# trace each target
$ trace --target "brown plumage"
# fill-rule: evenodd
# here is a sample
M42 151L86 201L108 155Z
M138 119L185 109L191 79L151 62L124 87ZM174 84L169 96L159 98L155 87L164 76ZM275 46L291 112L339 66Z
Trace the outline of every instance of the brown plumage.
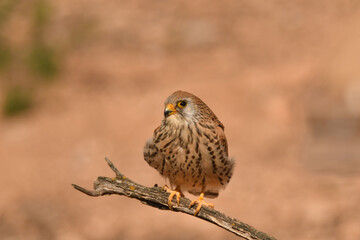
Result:
M212 111L201 99L190 93L182 91L176 91L166 99L165 104L164 118L160 126L155 129L153 137L146 144L144 150L144 157L146 162L151 166L158 170L160 174L168 179L171 186L176 191L170 190L171 194L169 198L169 207L171 208L172 196L177 195L178 202L181 194L181 190L185 190L195 195L200 195L199 200L193 201L190 207L196 202L200 204L194 214L198 212L203 204L211 206L203 201L203 196L211 198L217 197L220 189L224 188L230 180L233 171L234 161L228 158L228 148L223 125Z

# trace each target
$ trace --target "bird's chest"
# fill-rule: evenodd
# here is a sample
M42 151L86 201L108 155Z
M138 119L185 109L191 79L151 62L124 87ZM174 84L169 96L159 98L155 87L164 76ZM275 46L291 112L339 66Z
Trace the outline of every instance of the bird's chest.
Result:
M171 124L163 126L162 135L161 142L160 140L158 144L161 150L162 148L164 154L184 154L187 152L198 151L200 146L196 146L200 144L200 139L195 130L193 124Z
M195 124L188 124L172 128L170 126L164 129L164 133L167 137L161 142L159 146L165 159L165 163L170 165L174 169L179 169L186 172L190 169L194 171L200 168L204 170L211 169L212 161L216 160L216 144L219 144L219 141L216 141L216 136L213 136L205 131L199 126Z

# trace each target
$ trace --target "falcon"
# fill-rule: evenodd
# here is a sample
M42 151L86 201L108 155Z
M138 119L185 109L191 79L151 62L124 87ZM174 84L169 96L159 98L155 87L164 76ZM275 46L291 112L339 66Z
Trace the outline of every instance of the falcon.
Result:
M212 111L201 99L190 93L183 91L176 91L167 98L165 102L164 117L160 126L155 129L153 137L146 142L144 149L144 158L146 162L168 180L170 184L170 188L165 185L164 189L170 193L168 200L168 207L172 209L172 201L175 195L178 206L180 201L180 196L184 196L182 191L186 191L200 197L192 201L189 208L197 204L195 215L198 214L202 206L214 207L214 205L204 201L204 197L210 198L214 198L218 196L220 190L224 188L229 182L233 173L234 161L228 157L228 147L226 138L224 132L224 126Z

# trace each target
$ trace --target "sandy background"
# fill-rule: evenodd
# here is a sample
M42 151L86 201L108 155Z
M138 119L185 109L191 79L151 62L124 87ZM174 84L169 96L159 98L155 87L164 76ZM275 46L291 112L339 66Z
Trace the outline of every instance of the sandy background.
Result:
M107 155L126 176L147 186L166 183L156 171L147 165L142 156L143 145L163 118L163 101L175 90L186 90L198 96L211 107L225 126L230 155L236 159L236 168L231 182L214 202L217 209L280 239L354 240L360 238L360 10L360 2L352 0L316 1L222 1L218 3L206 1L126 1L110 0L46 1L17 1L10 10L3 7L0 16L1 39L13 53L12 62L0 70L0 104L4 104L8 88L18 85L31 90L34 103L32 108L12 117L3 114L0 120L0 239L80 239L236 239L233 235L201 220L182 214L150 208L137 201L115 196L91 198L72 189L71 183L90 188L98 175L114 176L103 159ZM43 81L38 75L31 73L22 60L29 50L35 31L33 17L38 3L47 5L46 23L41 26L41 41L56 50L57 72L51 81Z

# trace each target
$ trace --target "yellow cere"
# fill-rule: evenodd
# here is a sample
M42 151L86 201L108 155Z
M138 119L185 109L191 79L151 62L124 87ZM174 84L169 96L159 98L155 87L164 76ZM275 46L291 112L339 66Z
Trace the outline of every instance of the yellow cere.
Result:
M169 104L166 106L166 110L169 111L173 112L176 111L176 110L173 104Z

